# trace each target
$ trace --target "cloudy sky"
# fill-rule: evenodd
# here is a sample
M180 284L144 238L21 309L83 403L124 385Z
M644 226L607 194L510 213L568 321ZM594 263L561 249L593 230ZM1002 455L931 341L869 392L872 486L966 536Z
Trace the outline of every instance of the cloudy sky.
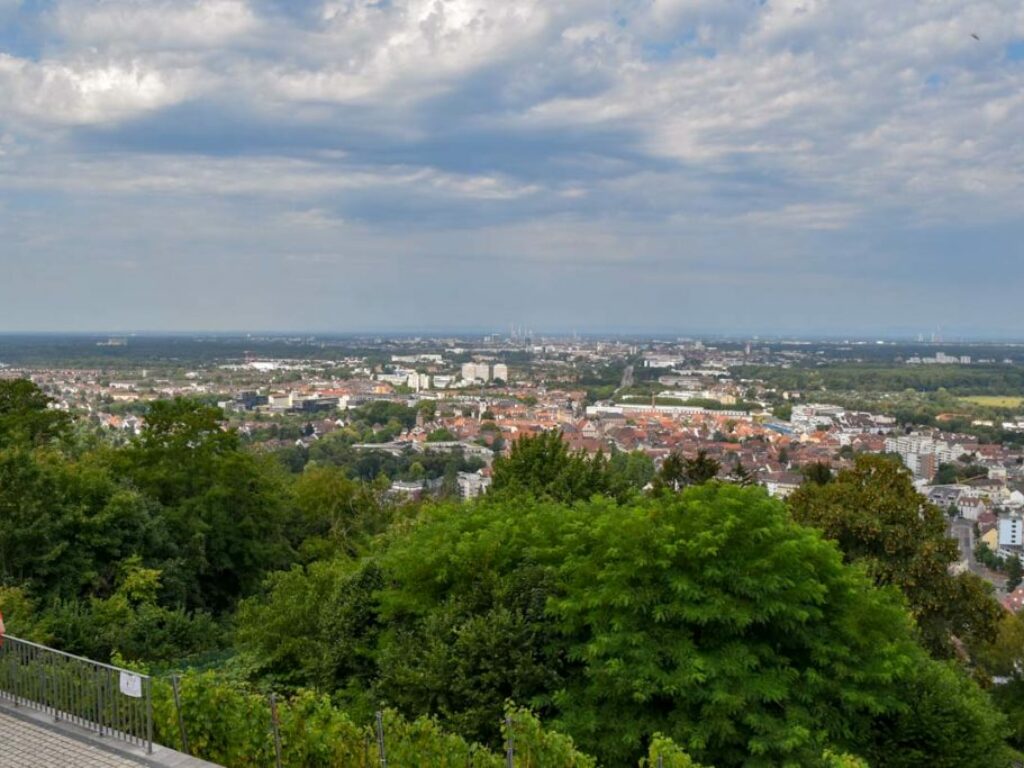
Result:
M541 330L915 334L1024 336L1024 5L1018 0L250 0L0 0L0 330L290 329L343 331L507 328L510 322Z

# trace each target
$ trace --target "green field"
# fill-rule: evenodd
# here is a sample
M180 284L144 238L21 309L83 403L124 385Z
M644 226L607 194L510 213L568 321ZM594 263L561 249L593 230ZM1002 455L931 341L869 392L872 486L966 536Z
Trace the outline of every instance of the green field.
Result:
M1016 408L1024 404L1024 397L1016 396L995 396L980 395L960 398L965 402L986 407L1011 408Z

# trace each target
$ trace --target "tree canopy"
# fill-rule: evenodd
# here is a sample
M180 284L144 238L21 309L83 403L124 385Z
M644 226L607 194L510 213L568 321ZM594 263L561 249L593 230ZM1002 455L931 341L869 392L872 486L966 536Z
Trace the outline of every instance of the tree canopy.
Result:
M24 379L2 379L0 383L0 448L18 444L35 447L66 435L70 420L67 414L52 408L52 400L31 381Z
M929 659L916 643L913 623L895 592L875 588L861 570L844 565L841 553L815 531L792 522L784 505L757 489L715 483L620 504L603 497L566 505L553 500L497 495L466 506L441 505L424 511L418 524L389 537L384 550L361 563L293 573L275 585L268 602L255 601L243 616L242 632L265 637L249 650L290 670L303 665L279 660L297 641L277 642L273 626L295 626L307 645L295 646L294 659L307 659L309 680L342 681L354 670L369 701L384 701L407 713L430 712L467 737L496 741L494 711L507 699L528 703L606 765L624 765L638 758L656 732L670 737L695 759L716 766L819 765L826 748L866 757L872 766L905 765L895 757L896 741L936 760L941 754L926 745L931 738L964 766L1005 765L998 714L964 674ZM934 719L911 725L922 700L935 709ZM955 729L957 745L931 728Z
M521 438L514 442L508 456L500 456L495 459L492 470L492 492L508 495L522 494L539 498L546 498L569 503L602 493L624 501L643 487L653 477L653 467L649 459L642 454L618 454L610 459L602 452L590 457L585 451L570 451L560 432L552 431Z
M842 471L828 484L806 483L787 499L796 521L819 528L838 545L847 561L863 564L877 585L900 588L916 619L924 645L937 657L952 656L954 637L975 643L993 638L1002 610L990 594L990 589L973 574L952 575L948 569L959 557L956 542L947 536L944 512L928 502L915 490L909 471L887 457L863 455L857 457L853 468Z

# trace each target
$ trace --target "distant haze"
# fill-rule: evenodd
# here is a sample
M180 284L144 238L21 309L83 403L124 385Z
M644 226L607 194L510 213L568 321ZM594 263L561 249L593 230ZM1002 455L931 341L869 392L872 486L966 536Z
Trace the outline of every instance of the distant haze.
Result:
M622 0L394 0L390 2L269 0L55 0L45 3L0 0L0 331L292 329L343 332L529 328L568 331L837 334L1019 338L1024 317L1024 8L1019 0L843 3L820 0Z

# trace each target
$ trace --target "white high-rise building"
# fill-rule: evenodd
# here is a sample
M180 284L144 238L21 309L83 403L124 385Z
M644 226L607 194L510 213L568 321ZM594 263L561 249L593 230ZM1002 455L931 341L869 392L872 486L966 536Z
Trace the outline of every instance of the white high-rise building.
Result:
M944 441L938 441L926 435L913 434L886 438L885 451L899 455L907 466L915 476L929 478L940 463L949 463L954 461L967 450L961 444L950 444ZM922 459L927 456L934 457L929 462Z
M490 366L486 363L479 363L469 362L463 364L461 371L463 380L468 381L474 381L478 380L486 382L490 381L491 376L490 371Z
M507 383L509 379L508 368L506 364L498 363L493 366L493 379L499 379L502 381Z
M426 389L430 389L431 379L430 374L413 372L408 375L407 381L407 385L412 388L417 392Z

